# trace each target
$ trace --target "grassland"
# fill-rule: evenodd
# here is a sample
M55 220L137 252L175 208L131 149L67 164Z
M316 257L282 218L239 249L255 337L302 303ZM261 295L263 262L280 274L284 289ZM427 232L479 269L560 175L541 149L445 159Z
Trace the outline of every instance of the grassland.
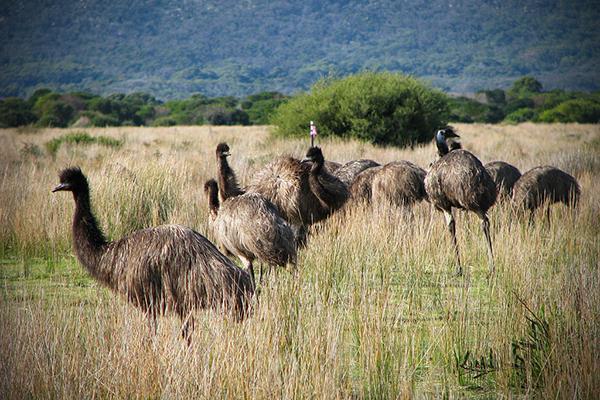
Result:
M457 125L465 146L485 162L500 159L513 163L523 171L540 164L555 165L575 175L582 186L582 200L577 211L555 206L549 222L540 216L533 225L515 218L508 204L499 204L490 211L497 273L488 281L485 244L477 217L457 212L457 234L467 275L454 277L454 254L443 217L424 202L411 214L384 207L352 207L315 228L307 248L299 253L299 272L273 271L263 280L259 304L252 318L240 324L210 313L200 313L190 349L180 337L176 318L162 318L157 335L152 337L140 312L92 281L74 259L69 241L73 204L70 194L50 193L61 167L79 164L90 179L93 207L106 233L113 239L139 228L166 223L182 223L210 236L206 227L207 211L201 184L215 173L213 150L218 142L227 141L232 149L231 163L243 183L273 156L285 153L301 156L307 150L306 140L271 140L265 127L235 128L182 127L86 129L89 136L109 139L79 141L59 140L72 130L0 130L0 188L0 398L349 398L476 397L600 398L600 185L600 125L521 125L513 126ZM324 140L320 143L328 160L344 161L363 157L385 162L406 158L426 168L436 152L432 144L413 149L377 148L360 143ZM46 143L63 143L52 152Z

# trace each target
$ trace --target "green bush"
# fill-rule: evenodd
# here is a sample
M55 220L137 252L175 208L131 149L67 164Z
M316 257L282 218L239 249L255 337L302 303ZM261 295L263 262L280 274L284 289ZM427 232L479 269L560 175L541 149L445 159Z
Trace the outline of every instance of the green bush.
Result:
M156 127L169 126L173 126L177 125L177 121L173 118L169 116L164 116L156 119L152 122L152 126Z
M88 144L97 143L109 147L118 148L124 143L120 140L104 136L95 136L97 137L90 136L86 131L80 131L66 134L52 139L45 144L46 150L54 157L63 143L70 144Z
M534 109L528 108L521 108L509 114L505 117L505 121L511 123L518 123L535 120L537 118L537 114Z
M283 137L308 135L310 120L315 121L321 135L354 138L376 144L404 146L430 140L436 128L446 124L449 111L447 97L442 93L429 87L413 78L393 73L380 73L366 72L339 80L318 82L309 93L299 95L278 108L272 119L272 123L276 126L275 135Z
M568 100L549 110L544 111L539 117L539 121L544 122L559 122L600 123L600 103L591 100L581 99L575 99L573 100Z
M32 111L29 103L19 98L7 98L0 101L0 127L16 127L31 124L35 122L37 118Z
M75 113L73 107L62 100L59 94L53 93L49 93L42 96L37 99L33 108L33 112L40 117L36 125L44 127L67 127Z
M543 88L542 84L532 76L524 76L524 77L517 79L509 90L508 95L513 98L527 97L533 94L542 92Z

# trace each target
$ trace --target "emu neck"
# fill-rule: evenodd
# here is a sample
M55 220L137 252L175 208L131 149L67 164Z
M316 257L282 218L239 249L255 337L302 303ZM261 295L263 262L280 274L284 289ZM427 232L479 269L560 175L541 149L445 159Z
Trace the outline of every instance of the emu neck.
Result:
M321 181L327 179L329 174L323 169L324 161L322 160L313 162L309 176L309 183L311 190L319 200L322 206L328 209L334 200L331 195L326 189Z
M230 197L240 195L241 191L238 186L236 177L234 172L229 165L226 157L218 157L218 164L219 194L222 201Z
M442 157L447 154L448 154L449 150L445 137L439 133L437 134L436 135L436 143L438 151L439 156Z
M219 201L218 191L213 188L210 188L208 194L208 199L210 214L212 218L216 218L218 214L219 206L220 208Z
M86 190L79 193L73 192L76 205L73 222L73 244L75 253L79 261L89 272L93 277L106 284L110 284L111 274L112 270L106 270L102 268L100 260L106 248L107 243L91 210L89 191Z

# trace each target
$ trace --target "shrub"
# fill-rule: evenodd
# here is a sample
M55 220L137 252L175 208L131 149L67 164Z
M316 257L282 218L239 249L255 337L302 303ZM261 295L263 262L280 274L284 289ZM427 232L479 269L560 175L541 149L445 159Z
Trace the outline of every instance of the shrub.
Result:
M17 98L7 98L0 101L0 127L14 127L31 124L36 121L36 117L33 113L29 104L24 100Z
M307 135L310 121L315 121L321 135L353 138L381 145L387 144L401 146L409 145L430 140L436 128L446 124L449 111L446 95L427 86L413 78L399 74L367 72L334 81L321 81L314 85L309 93L301 94L278 108L271 121L276 125L275 136L300 136Z
M52 139L45 144L47 151L54 157L63 143L72 144L88 144L97 143L105 146L118 148L124 143L120 140L103 136L98 136L94 137L83 131L66 134Z
M169 116L163 116L165 117L160 117L156 119L152 122L152 126L156 127L169 126L173 126L177 125L177 121L173 118Z
M38 115L39 119L37 123L38 126L47 127L47 126L56 127L66 127L74 115L74 110L72 106L64 102L57 93L50 93L38 98L33 108L34 113Z
M549 110L544 111L539 117L539 121L544 122L568 122L591 123L596 123L600 122L600 103L591 100L581 99L576 99L572 100L568 100Z
M508 93L510 97L516 98L523 97L527 97L534 93L538 93L542 92L543 87L541 83L533 77L529 76L524 76L524 77L517 79L509 90Z
M518 123L535 120L538 114L533 109L529 108L522 108L513 112L506 116L505 121L512 123Z

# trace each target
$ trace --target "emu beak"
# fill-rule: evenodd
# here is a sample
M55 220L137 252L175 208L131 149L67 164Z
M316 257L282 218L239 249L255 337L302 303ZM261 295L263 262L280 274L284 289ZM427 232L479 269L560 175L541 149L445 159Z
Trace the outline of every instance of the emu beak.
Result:
M228 151L224 152L222 152L222 155L226 157L228 157L232 154Z
M66 183L61 183L52 190L52 192L62 191L69 190L71 189L70 185Z
M303 163L307 163L312 161L312 159L308 158L304 158L299 162Z

